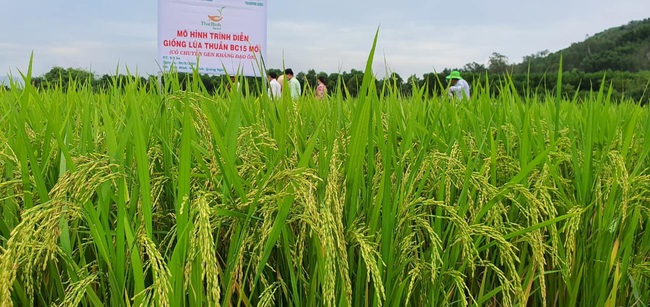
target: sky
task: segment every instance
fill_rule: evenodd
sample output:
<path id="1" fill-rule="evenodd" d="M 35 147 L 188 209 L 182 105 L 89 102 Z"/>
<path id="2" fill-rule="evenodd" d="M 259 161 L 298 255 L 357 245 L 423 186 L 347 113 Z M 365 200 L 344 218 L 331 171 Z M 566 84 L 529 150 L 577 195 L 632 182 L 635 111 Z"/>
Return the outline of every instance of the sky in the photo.
<path id="1" fill-rule="evenodd" d="M 379 26 L 379 37 L 373 69 L 378 76 L 387 71 L 397 72 L 404 78 L 450 68 L 461 68 L 471 61 L 486 65 L 493 51 L 507 56 L 510 63 L 520 63 L 523 57 L 547 49 L 552 52 L 560 50 L 606 29 L 650 17 L 650 0 L 550 0 L 542 1 L 496 0 L 433 1 L 341 0 L 318 1 L 304 0 L 269 0 L 268 5 L 268 28 L 267 67 L 281 68 L 283 62 L 297 72 L 313 69 L 329 73 L 364 69 L 376 30 Z M 47 1 L 43 0 L 11 1 L 5 0 L 2 4 L 3 16 L 0 20 L 0 77 L 26 71 L 33 51 L 33 75 L 42 75 L 55 66 L 89 69 L 98 75 L 131 72 L 141 75 L 156 74 L 159 70 L 157 62 L 157 0 L 97 0 L 87 1 L 71 0 Z"/>

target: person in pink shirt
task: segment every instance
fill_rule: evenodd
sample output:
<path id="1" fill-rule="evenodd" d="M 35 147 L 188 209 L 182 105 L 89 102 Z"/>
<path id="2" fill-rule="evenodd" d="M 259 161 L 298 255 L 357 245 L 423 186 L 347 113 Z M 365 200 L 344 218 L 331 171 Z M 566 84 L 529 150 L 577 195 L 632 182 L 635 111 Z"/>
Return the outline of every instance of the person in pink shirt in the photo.
<path id="1" fill-rule="evenodd" d="M 323 76 L 319 76 L 318 79 L 318 85 L 316 89 L 315 94 L 316 98 L 320 100 L 325 98 L 327 95 L 327 88 L 325 84 L 325 77 Z"/>

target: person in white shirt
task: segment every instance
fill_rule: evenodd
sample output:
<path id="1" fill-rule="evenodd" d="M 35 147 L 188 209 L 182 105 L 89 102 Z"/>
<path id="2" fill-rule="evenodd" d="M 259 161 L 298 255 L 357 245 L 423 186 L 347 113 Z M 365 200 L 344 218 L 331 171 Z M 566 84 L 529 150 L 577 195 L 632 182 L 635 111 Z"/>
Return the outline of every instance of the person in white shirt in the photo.
<path id="1" fill-rule="evenodd" d="M 281 86 L 279 82 L 277 80 L 277 73 L 273 72 L 269 72 L 268 75 L 267 79 L 269 80 L 269 84 L 268 95 L 271 100 L 277 100 L 281 98 Z"/>
<path id="2" fill-rule="evenodd" d="M 460 75 L 460 71 L 453 71 L 445 78 L 450 81 L 451 85 L 448 90 L 451 97 L 455 97 L 458 99 L 465 99 L 470 100 L 470 87 L 468 83 Z"/>

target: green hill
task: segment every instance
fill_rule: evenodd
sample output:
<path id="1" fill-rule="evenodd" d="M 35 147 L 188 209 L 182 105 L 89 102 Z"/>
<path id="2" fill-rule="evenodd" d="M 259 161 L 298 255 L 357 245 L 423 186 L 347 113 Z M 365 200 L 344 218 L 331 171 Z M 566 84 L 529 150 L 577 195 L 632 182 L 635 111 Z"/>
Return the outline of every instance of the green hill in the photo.
<path id="1" fill-rule="evenodd" d="M 556 71 L 562 53 L 564 71 L 570 71 L 595 72 L 608 70 L 617 71 L 637 72 L 643 70 L 650 70 L 650 18 L 639 21 L 633 21 L 625 25 L 608 29 L 592 36 L 581 42 L 573 44 L 569 47 L 553 53 L 541 52 L 535 55 L 525 57 L 522 63 L 515 65 L 515 72 L 524 73 L 530 68 L 532 73 L 542 73 L 548 71 Z"/>

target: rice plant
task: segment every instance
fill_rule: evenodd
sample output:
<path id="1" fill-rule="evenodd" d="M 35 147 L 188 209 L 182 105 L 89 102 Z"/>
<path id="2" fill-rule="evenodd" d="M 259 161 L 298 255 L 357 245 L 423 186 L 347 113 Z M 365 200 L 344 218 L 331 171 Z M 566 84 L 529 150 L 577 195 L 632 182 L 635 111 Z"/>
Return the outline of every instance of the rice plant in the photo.
<path id="1" fill-rule="evenodd" d="M 389 86 L 377 89 L 371 72 L 372 52 L 358 99 L 345 99 L 340 90 L 324 101 L 306 95 L 296 102 L 287 97 L 279 100 L 222 91 L 212 96 L 197 82 L 191 82 L 185 92 L 172 74 L 159 86 L 142 86 L 136 78 L 123 89 L 116 85 L 98 93 L 81 83 L 40 91 L 30 85 L 31 70 L 22 76 L 24 87 L 14 81 L 10 91 L 0 91 L 0 203 L 0 305 L 15 306 L 404 306 L 647 306 L 650 302 L 650 157 L 650 115 L 647 108 L 632 101 L 613 101 L 604 89 L 584 101 L 560 96 L 522 97 L 510 89 L 507 77 L 497 98 L 483 84 L 475 84 L 471 101 L 458 102 L 445 97 L 427 97 L 423 88 L 406 97 Z"/>

